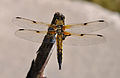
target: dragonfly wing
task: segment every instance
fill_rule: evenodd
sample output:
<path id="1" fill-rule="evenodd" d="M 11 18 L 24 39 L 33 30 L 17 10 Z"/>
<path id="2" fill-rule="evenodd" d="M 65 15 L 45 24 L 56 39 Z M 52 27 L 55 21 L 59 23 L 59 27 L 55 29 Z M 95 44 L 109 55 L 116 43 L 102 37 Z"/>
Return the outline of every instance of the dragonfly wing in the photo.
<path id="1" fill-rule="evenodd" d="M 62 42 L 65 44 L 71 45 L 80 46 L 92 45 L 99 44 L 105 42 L 105 37 L 104 39 L 103 35 L 95 34 L 83 34 L 75 35 L 77 34 L 73 34 L 70 36 L 66 37 L 66 39 Z"/>
<path id="2" fill-rule="evenodd" d="M 43 31 L 32 30 L 28 29 L 20 29 L 16 31 L 15 34 L 17 36 L 23 39 L 35 42 L 37 42 L 41 43 L 42 42 L 44 37 L 47 32 Z"/>
<path id="3" fill-rule="evenodd" d="M 88 33 L 96 31 L 104 28 L 108 26 L 106 21 L 102 20 L 96 20 L 98 21 L 93 21 L 79 24 L 70 25 L 66 25 L 66 30 L 67 32 L 78 33 Z M 67 28 L 68 28 L 68 29 L 67 30 Z"/>
<path id="4" fill-rule="evenodd" d="M 23 28 L 32 29 L 36 29 L 42 31 L 47 31 L 47 29 L 49 25 L 50 24 L 42 23 L 44 22 L 39 22 L 32 20 L 20 17 L 17 17 L 13 19 L 12 22 L 18 26 L 22 27 Z"/>

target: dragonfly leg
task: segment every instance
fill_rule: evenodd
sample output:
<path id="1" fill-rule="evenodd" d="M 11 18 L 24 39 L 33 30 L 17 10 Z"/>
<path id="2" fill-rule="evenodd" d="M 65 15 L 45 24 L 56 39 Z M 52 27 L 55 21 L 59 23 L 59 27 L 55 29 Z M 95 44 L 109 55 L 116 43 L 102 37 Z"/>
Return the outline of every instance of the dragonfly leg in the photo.
<path id="1" fill-rule="evenodd" d="M 71 34 L 66 35 L 64 34 L 62 39 L 63 39 L 64 41 L 67 36 L 71 36 Z"/>

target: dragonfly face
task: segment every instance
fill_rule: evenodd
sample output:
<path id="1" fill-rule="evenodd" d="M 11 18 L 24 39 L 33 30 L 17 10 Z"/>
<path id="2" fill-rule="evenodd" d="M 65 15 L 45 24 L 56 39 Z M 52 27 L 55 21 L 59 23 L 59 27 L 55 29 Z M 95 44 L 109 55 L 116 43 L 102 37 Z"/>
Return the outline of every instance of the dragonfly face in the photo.
<path id="1" fill-rule="evenodd" d="M 56 12 L 54 16 L 56 17 L 55 22 L 56 29 L 60 29 L 63 30 L 64 23 L 65 17 L 64 15 L 58 12 Z"/>
<path id="2" fill-rule="evenodd" d="M 15 35 L 21 38 L 35 42 L 42 42 L 43 39 L 40 38 L 43 38 L 46 33 L 50 33 L 48 34 L 55 36 L 53 35 L 58 35 L 56 36 L 57 50 L 57 57 L 59 65 L 59 69 L 61 69 L 62 60 L 63 50 L 62 45 L 63 43 L 66 44 L 74 46 L 87 45 L 97 44 L 101 43 L 105 41 L 105 39 L 103 35 L 95 34 L 86 34 L 92 32 L 97 31 L 104 28 L 108 26 L 106 21 L 102 20 L 99 20 L 88 22 L 77 24 L 65 25 L 64 20 L 65 20 L 65 16 L 62 14 L 58 12 L 57 11 L 54 15 L 55 19 L 54 17 L 51 23 L 52 24 L 43 23 L 45 22 L 40 22 L 24 18 L 20 17 L 16 17 L 13 21 L 16 25 L 22 27 L 27 28 L 25 29 L 21 29 L 17 30 L 15 34 L 17 34 Z M 66 39 L 66 36 L 70 36 L 68 37 Z M 49 30 L 47 31 L 46 31 L 47 29 Z M 49 27 L 49 29 L 47 28 Z M 63 41 L 64 39 L 64 43 Z"/>

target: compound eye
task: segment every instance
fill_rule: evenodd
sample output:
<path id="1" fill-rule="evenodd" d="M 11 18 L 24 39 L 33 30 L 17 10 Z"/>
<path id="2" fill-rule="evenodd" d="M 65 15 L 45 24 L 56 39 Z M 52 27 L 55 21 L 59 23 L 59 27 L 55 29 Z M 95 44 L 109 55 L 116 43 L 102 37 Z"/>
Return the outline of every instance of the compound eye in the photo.
<path id="1" fill-rule="evenodd" d="M 63 15 L 61 15 L 61 20 L 64 20 L 65 18 L 65 16 Z"/>

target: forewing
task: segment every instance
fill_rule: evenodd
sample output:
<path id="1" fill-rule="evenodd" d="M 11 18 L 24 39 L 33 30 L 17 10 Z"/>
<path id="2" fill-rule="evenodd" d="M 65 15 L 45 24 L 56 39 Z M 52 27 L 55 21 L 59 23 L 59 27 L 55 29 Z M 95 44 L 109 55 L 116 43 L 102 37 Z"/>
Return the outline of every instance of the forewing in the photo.
<path id="1" fill-rule="evenodd" d="M 105 42 L 105 37 L 104 39 L 103 35 L 95 34 L 82 34 L 76 35 L 78 34 L 72 34 L 71 36 L 67 36 L 65 40 L 62 42 L 65 44 L 75 46 L 81 46 L 94 45 L 99 44 Z"/>
<path id="2" fill-rule="evenodd" d="M 44 37 L 47 32 L 43 31 L 32 30 L 28 29 L 20 29 L 16 31 L 15 34 L 17 36 L 23 39 L 35 42 L 37 42 L 41 43 L 42 42 Z"/>
<path id="3" fill-rule="evenodd" d="M 98 21 L 93 21 L 79 24 L 69 25 L 64 26 L 66 27 L 66 31 L 68 32 L 75 33 L 88 33 L 92 32 L 103 29 L 104 28 L 108 26 L 106 21 L 102 20 L 96 20 Z"/>
<path id="4" fill-rule="evenodd" d="M 45 22 L 40 22 L 32 20 L 25 18 L 19 17 L 17 17 L 13 19 L 12 22 L 18 26 L 23 28 L 32 29 L 36 29 L 42 31 L 47 31 L 47 29 L 49 25 L 50 24 L 43 23 Z"/>

